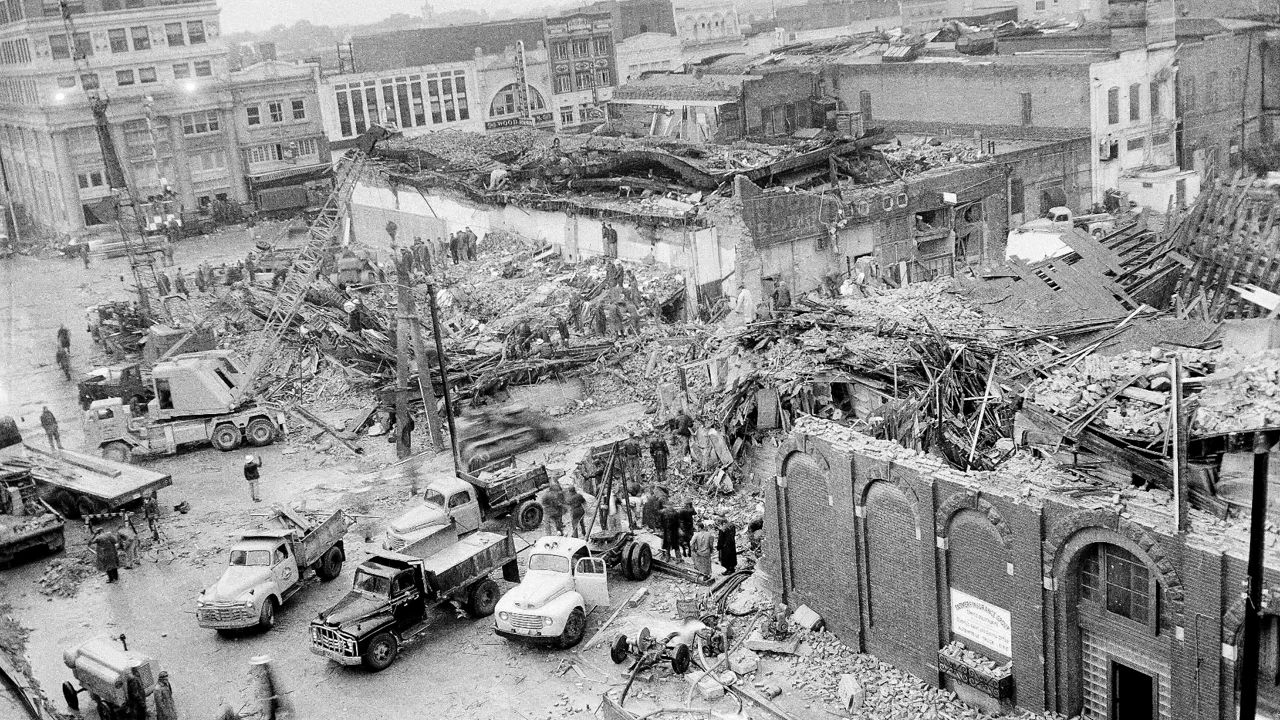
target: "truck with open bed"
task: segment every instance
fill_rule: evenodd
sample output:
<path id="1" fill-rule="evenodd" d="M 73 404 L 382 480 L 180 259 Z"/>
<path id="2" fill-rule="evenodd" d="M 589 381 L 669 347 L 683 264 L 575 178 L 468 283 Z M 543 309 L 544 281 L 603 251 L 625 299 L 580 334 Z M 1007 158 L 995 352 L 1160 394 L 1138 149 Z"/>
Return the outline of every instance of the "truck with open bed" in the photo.
<path id="1" fill-rule="evenodd" d="M 310 626 L 310 650 L 343 665 L 363 664 L 368 670 L 379 671 L 391 665 L 405 644 L 425 637 L 439 606 L 448 604 L 456 608 L 464 607 L 473 618 L 491 616 L 503 590 L 489 575 L 501 567 L 504 580 L 518 583 L 520 578 L 513 536 L 477 531 L 425 557 L 386 551 L 375 554 L 357 567 L 351 591 L 335 605 L 320 613 Z"/>
<path id="2" fill-rule="evenodd" d="M 276 610 L 315 578 L 327 582 L 339 576 L 345 556 L 344 537 L 352 522 L 340 509 L 314 520 L 301 513 L 282 507 L 276 507 L 265 527 L 245 532 L 230 549 L 228 565 L 219 580 L 201 592 L 196 602 L 197 621 L 201 627 L 216 629 L 220 634 L 255 626 L 264 631 L 274 626 Z"/>
<path id="3" fill-rule="evenodd" d="M 545 466 L 539 465 L 527 468 L 518 468 L 509 460 L 474 474 L 460 471 L 454 476 L 443 476 L 432 479 L 423 494 L 423 502 L 395 519 L 389 524 L 384 544 L 385 549 L 398 551 L 452 523 L 461 535 L 478 529 L 484 520 L 510 516 L 513 529 L 527 531 L 537 529 L 543 520 L 543 512 L 536 495 L 550 484 L 550 478 Z"/>

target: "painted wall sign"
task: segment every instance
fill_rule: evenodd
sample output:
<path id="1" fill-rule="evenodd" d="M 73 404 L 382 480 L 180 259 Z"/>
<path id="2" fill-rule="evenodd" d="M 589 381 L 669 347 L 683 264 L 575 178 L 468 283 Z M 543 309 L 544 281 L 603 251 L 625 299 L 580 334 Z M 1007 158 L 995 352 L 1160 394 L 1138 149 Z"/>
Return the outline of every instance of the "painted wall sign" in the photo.
<path id="1" fill-rule="evenodd" d="M 1007 657 L 1012 657 L 1011 638 L 1011 616 L 1009 611 L 951 587 L 950 591 L 951 629 L 953 633 L 980 644 Z"/>

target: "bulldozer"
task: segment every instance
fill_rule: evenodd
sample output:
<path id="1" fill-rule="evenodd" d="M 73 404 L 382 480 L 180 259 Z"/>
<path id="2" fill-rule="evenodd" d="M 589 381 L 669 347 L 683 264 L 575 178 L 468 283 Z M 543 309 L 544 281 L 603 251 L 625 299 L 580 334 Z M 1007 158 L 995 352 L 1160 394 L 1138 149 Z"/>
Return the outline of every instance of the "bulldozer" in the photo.
<path id="1" fill-rule="evenodd" d="M 463 417 L 461 425 L 458 429 L 460 462 L 467 472 L 476 472 L 488 466 L 506 459 L 544 442 L 564 439 L 564 433 L 545 416 L 524 406 L 513 405 L 502 407 L 481 409 Z"/>

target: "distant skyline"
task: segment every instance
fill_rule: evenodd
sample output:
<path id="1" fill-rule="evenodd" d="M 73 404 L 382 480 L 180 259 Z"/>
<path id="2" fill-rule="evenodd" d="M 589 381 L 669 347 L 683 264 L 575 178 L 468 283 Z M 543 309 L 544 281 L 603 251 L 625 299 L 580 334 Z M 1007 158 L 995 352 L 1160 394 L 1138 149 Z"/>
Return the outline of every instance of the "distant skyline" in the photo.
<path id="1" fill-rule="evenodd" d="M 260 32 L 280 24 L 291 25 L 303 19 L 317 25 L 352 25 L 376 22 L 398 13 L 414 16 L 422 16 L 424 4 L 423 0 L 362 0 L 355 2 L 348 0 L 217 0 L 222 9 L 221 18 L 223 31 L 228 33 L 241 32 Z M 459 10 L 487 10 L 492 12 L 529 5 L 527 0 L 493 0 L 483 3 L 477 3 L 471 0 L 433 0 L 430 4 L 437 13 Z M 568 4 L 549 0 L 540 0 L 546 4 Z"/>

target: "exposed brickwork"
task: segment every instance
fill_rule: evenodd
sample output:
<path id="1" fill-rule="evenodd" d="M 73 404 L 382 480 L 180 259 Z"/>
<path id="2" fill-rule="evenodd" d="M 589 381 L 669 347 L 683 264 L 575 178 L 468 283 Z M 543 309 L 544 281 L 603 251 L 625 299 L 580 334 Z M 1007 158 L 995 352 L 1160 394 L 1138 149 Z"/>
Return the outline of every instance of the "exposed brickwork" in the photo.
<path id="1" fill-rule="evenodd" d="M 1066 498 L 1050 499 L 1040 506 L 993 492 L 984 480 L 947 469 L 932 458 L 905 455 L 868 440 L 854 448 L 813 431 L 798 442 L 789 442 L 778 451 L 778 465 L 792 468 L 780 504 L 765 486 L 770 538 L 790 534 L 795 544 L 790 559 L 802 579 L 789 601 L 810 603 L 845 641 L 934 683 L 940 683 L 935 650 L 950 637 L 948 594 L 951 586 L 1011 611 L 1015 699 L 1019 706 L 1076 715 L 1082 711 L 1084 666 L 1082 628 L 1168 675 L 1161 701 L 1171 719 L 1224 720 L 1235 717 L 1234 664 L 1223 658 L 1222 641 L 1231 642 L 1244 615 L 1236 604 L 1245 574 L 1245 558 L 1192 546 L 1166 528 L 1141 526 L 1109 510 L 1083 510 Z M 1142 559 L 1163 593 L 1158 628 L 1080 612 L 1078 559 L 1095 543 L 1118 545 Z M 804 473 L 793 458 L 798 451 L 827 460 L 827 478 L 813 477 L 818 461 L 806 458 Z M 768 547 L 765 568 L 782 565 L 777 545 Z M 1266 587 L 1280 588 L 1280 571 L 1267 570 Z M 1263 689 L 1264 705 L 1280 706 L 1270 686 Z M 937 536 L 946 537 L 947 549 L 937 548 Z M 791 510 L 785 518 L 776 512 L 789 504 Z M 855 517 L 865 501 L 865 520 Z"/>

